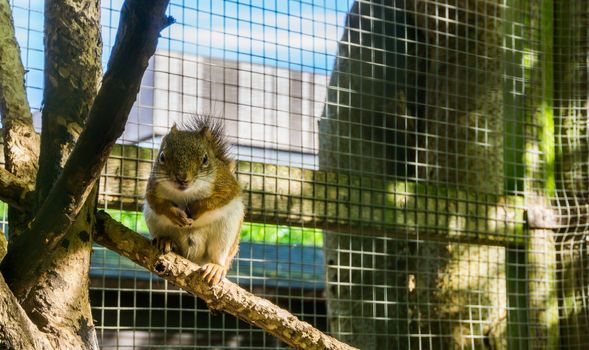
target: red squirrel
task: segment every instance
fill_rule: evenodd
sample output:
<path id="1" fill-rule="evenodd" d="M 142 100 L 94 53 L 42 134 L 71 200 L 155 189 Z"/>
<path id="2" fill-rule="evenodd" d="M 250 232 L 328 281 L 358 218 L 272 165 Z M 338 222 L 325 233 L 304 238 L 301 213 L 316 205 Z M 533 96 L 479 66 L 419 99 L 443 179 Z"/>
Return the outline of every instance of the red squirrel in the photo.
<path id="1" fill-rule="evenodd" d="M 222 124 L 210 117 L 197 116 L 181 131 L 175 124 L 163 139 L 147 185 L 143 211 L 147 225 L 157 247 L 166 253 L 172 250 L 186 258 L 200 265 L 205 280 L 212 285 L 216 284 L 224 278 L 238 249 L 241 224 L 244 216 L 244 207 L 241 196 L 241 188 L 235 176 L 235 161 L 230 158 Z"/>

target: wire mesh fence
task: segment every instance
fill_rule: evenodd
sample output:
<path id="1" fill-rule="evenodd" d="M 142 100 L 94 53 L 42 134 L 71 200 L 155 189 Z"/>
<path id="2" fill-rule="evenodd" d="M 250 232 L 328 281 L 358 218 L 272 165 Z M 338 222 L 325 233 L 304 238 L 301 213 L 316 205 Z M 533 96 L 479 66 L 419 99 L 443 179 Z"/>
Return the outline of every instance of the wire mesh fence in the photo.
<path id="1" fill-rule="evenodd" d="M 585 1 L 461 0 L 189 1 L 173 0 L 168 11 L 177 22 L 163 33 L 124 131 L 99 180 L 99 205 L 131 229 L 149 235 L 141 211 L 146 183 L 161 140 L 173 124 L 200 113 L 222 119 L 238 165 L 237 172 L 247 210 L 239 252 L 228 277 L 245 288 L 280 305 L 306 321 L 348 343 L 364 349 L 490 349 L 551 348 L 582 349 L 589 346 L 587 303 L 589 272 L 587 260 L 588 202 L 587 67 L 589 6 Z M 202 302 L 104 248 L 96 247 L 92 258 L 91 302 L 102 349 L 219 348 L 284 348 L 275 338 L 228 315 L 213 315 Z M 43 69 L 43 1 L 13 0 L 15 25 L 25 67 L 28 98 L 34 111 L 42 109 Z M 103 64 L 107 60 L 114 41 L 122 1 L 102 1 Z M 34 113 L 37 126 L 41 113 Z"/>

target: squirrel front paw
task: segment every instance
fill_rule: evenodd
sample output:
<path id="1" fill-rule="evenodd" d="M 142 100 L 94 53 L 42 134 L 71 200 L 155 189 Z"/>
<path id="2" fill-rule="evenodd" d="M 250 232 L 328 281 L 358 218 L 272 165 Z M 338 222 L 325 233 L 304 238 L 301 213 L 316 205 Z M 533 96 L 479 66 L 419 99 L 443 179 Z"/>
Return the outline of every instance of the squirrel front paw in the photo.
<path id="1" fill-rule="evenodd" d="M 188 217 L 188 214 L 183 210 L 177 207 L 171 207 L 170 210 L 170 215 L 168 216 L 171 221 L 175 224 L 181 227 L 185 227 L 191 225 L 193 221 L 192 218 Z"/>
<path id="2" fill-rule="evenodd" d="M 208 284 L 212 286 L 217 284 L 225 277 L 227 272 L 224 267 L 217 264 L 212 263 L 208 263 L 200 267 L 203 278 Z"/>
<path id="3" fill-rule="evenodd" d="M 157 237 L 152 240 L 152 244 L 158 248 L 163 254 L 168 253 L 172 251 L 177 251 L 177 247 L 176 243 L 169 238 L 167 237 Z"/>

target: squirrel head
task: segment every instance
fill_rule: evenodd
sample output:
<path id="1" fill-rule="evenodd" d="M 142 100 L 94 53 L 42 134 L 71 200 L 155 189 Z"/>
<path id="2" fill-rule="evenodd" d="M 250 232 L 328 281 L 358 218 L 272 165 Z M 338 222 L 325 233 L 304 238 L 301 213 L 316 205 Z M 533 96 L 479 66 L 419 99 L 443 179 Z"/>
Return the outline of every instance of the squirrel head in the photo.
<path id="1" fill-rule="evenodd" d="M 198 181 L 212 184 L 220 167 L 226 167 L 233 172 L 235 162 L 228 156 L 228 144 L 224 136 L 223 126 L 220 122 L 209 117 L 196 116 L 189 123 L 184 125 L 181 129 L 175 124 L 163 139 L 153 170 L 161 177 L 165 177 L 172 182 L 177 189 L 183 191 L 191 187 Z"/>

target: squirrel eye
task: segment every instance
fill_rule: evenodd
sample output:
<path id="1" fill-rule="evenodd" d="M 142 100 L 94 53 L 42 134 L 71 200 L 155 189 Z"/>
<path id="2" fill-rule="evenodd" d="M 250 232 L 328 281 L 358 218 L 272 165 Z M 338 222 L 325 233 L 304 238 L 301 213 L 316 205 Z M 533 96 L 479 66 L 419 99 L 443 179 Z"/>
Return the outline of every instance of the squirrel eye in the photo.
<path id="1" fill-rule="evenodd" d="M 202 161 L 202 165 L 205 166 L 209 165 L 208 164 L 208 156 L 206 153 L 203 157 Z"/>
<path id="2" fill-rule="evenodd" d="M 163 151 L 159 154 L 158 160 L 160 163 L 164 163 L 165 161 L 165 155 Z"/>

